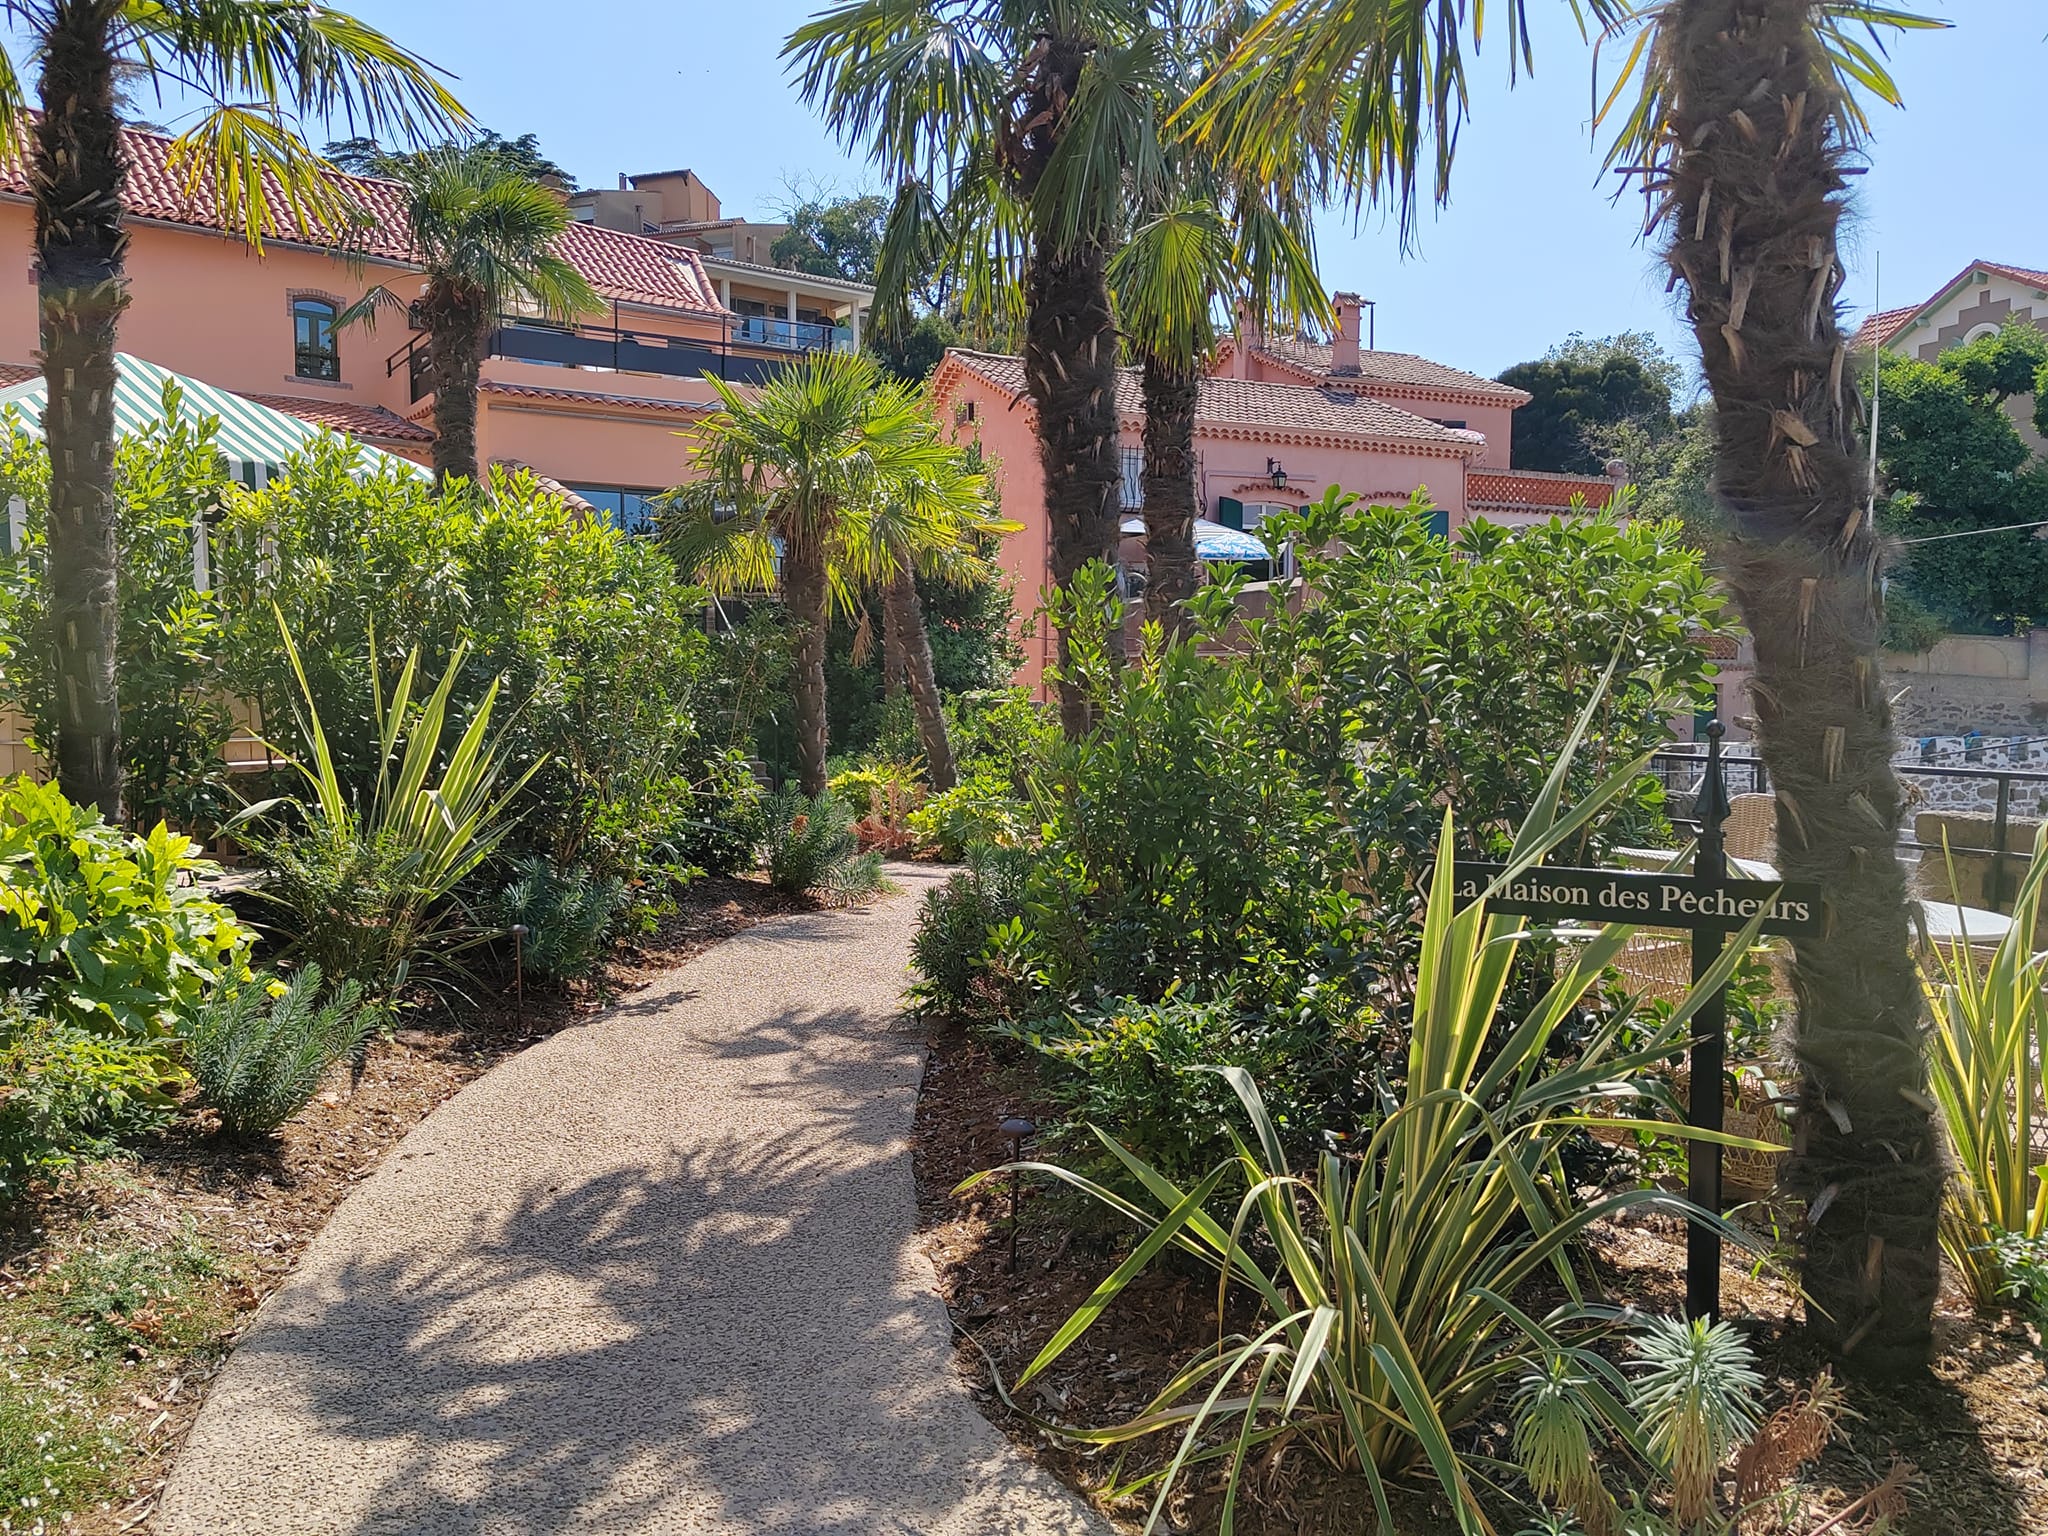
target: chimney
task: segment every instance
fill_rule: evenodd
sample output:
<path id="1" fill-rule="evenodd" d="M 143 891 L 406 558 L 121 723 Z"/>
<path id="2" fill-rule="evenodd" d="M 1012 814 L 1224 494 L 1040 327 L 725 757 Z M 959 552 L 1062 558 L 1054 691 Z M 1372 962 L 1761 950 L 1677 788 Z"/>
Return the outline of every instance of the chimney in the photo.
<path id="1" fill-rule="evenodd" d="M 1359 294 L 1339 291 L 1331 297 L 1336 314 L 1336 328 L 1332 338 L 1332 358 L 1330 372 L 1334 375 L 1358 375 L 1361 371 L 1360 332 L 1360 313 L 1363 301 Z"/>
<path id="2" fill-rule="evenodd" d="M 629 178 L 625 172 L 618 173 L 617 184 L 617 189 L 621 191 L 631 190 Z"/>
<path id="3" fill-rule="evenodd" d="M 1249 352 L 1262 346 L 1264 341 L 1262 325 L 1251 303 L 1240 297 L 1235 306 L 1235 329 L 1237 344 L 1231 363 L 1231 377 L 1249 378 Z"/>

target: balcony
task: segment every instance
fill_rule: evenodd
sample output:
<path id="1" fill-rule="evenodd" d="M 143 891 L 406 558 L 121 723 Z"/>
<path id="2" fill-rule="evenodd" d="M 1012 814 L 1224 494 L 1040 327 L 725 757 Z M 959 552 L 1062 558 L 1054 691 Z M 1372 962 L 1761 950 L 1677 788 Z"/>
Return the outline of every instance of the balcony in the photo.
<path id="1" fill-rule="evenodd" d="M 696 378 L 706 374 L 740 384 L 761 384 L 792 354 L 827 349 L 850 350 L 850 333 L 845 328 L 799 323 L 759 316 L 740 318 L 729 340 L 678 337 L 659 332 L 636 331 L 613 325 L 560 325 L 507 315 L 491 332 L 486 356 L 566 368 Z M 387 360 L 387 375 L 408 371 L 411 400 L 418 401 L 432 391 L 426 376 L 427 336 L 421 332 Z"/>
<path id="2" fill-rule="evenodd" d="M 732 336 L 734 343 L 801 352 L 828 350 L 850 352 L 853 348 L 851 329 L 847 327 L 798 322 L 767 315 L 741 316 Z"/>

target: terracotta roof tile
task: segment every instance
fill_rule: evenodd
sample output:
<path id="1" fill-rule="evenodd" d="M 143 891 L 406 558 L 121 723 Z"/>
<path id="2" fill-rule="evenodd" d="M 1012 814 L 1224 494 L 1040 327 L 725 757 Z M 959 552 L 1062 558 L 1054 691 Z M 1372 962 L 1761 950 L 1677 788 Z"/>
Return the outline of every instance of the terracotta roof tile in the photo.
<path id="1" fill-rule="evenodd" d="M 556 248 L 606 298 L 630 303 L 721 314 L 715 291 L 695 251 L 624 233 L 572 222 Z M 214 231 L 226 228 L 210 176 L 188 188 L 184 171 L 172 169 L 170 138 L 124 127 L 121 142 L 127 170 L 123 193 L 128 210 L 139 217 Z M 330 178 L 339 191 L 363 211 L 362 226 L 343 235 L 321 223 L 287 215 L 263 232 L 267 239 L 331 248 L 352 244 L 366 256 L 417 266 L 417 256 L 405 218 L 403 189 L 396 182 L 335 172 Z M 31 196 L 25 160 L 0 163 L 0 196 Z M 276 206 L 283 204 L 280 190 L 273 181 L 268 188 Z"/>
<path id="2" fill-rule="evenodd" d="M 651 397 L 629 396 L 590 391 L 581 391 L 529 385 L 486 378 L 479 383 L 483 393 L 503 395 L 514 398 L 640 409 L 657 412 L 705 416 L 715 408 L 712 404 Z"/>
<path id="3" fill-rule="evenodd" d="M 1467 506 L 1476 511 L 1534 511 L 1549 512 L 1569 510 L 1577 496 L 1589 510 L 1603 509 L 1615 493 L 1616 483 L 1603 477 L 1558 474 L 1532 471 L 1473 471 L 1466 475 Z"/>
<path id="4" fill-rule="evenodd" d="M 1483 433 L 1447 428 L 1366 395 L 1260 381 L 1210 377 L 1202 379 L 1196 420 L 1205 427 L 1297 432 L 1422 443 L 1445 449 L 1475 451 L 1485 446 Z M 954 349 L 947 356 L 999 388 L 1021 397 L 1026 389 L 1022 358 Z M 1143 418 L 1143 405 L 1138 371 L 1132 367 L 1118 370 L 1117 408 L 1123 418 Z"/>
<path id="5" fill-rule="evenodd" d="M 2048 291 L 2048 271 L 2022 267 L 1979 259 L 1973 261 L 1921 303 L 1874 313 L 1863 320 L 1851 340 L 1851 347 L 1887 346 L 1912 320 L 1975 273 L 1987 272 L 2040 291 Z"/>
<path id="6" fill-rule="evenodd" d="M 312 423 L 373 441 L 427 444 L 435 439 L 432 431 L 383 407 L 344 402 L 237 391 L 244 398 Z"/>
<path id="7" fill-rule="evenodd" d="M 28 363 L 21 364 L 0 362 L 0 387 L 7 387 L 38 376 L 42 371 L 39 365 Z"/>
<path id="8" fill-rule="evenodd" d="M 1267 337 L 1255 350 L 1312 374 L 1345 384 L 1355 379 L 1362 386 L 1382 384 L 1500 397 L 1502 402 L 1527 400 L 1526 392 L 1485 377 L 1444 365 L 1414 354 L 1361 349 L 1360 370 L 1356 375 L 1331 376 L 1331 345 L 1290 336 Z"/>
<path id="9" fill-rule="evenodd" d="M 1878 312 L 1866 317 L 1853 335 L 1850 344 L 1852 348 L 1879 346 L 1889 343 L 1920 310 L 1923 306 L 1913 305 Z"/>

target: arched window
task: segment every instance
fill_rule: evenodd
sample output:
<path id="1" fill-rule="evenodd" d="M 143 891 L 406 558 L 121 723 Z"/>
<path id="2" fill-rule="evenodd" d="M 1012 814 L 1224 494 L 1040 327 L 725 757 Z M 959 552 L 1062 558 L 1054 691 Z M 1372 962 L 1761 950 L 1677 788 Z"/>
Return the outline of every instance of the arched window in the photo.
<path id="1" fill-rule="evenodd" d="M 339 354 L 335 331 L 337 309 L 333 303 L 321 299 L 301 298 L 295 300 L 292 307 L 295 332 L 295 372 L 298 377 L 339 382 L 340 375 Z"/>

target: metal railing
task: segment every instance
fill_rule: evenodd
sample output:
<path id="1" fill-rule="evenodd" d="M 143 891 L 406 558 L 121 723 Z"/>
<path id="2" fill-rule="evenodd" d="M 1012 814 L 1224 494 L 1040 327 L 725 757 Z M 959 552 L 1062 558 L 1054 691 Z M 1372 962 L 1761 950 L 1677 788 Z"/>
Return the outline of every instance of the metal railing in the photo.
<path id="1" fill-rule="evenodd" d="M 2014 820 L 2048 816 L 2048 771 L 1894 762 L 1893 769 L 1908 786 L 1921 781 L 1972 781 L 1993 786 L 1990 798 L 1991 830 L 1989 844 L 1948 844 L 1948 850 L 1958 854 L 1987 854 L 1991 860 L 1986 889 L 1992 907 L 2001 908 L 2016 893 L 2018 878 L 2012 867 L 2015 860 L 2022 866 L 2031 859 L 2031 846 L 2014 846 L 2023 840 L 2014 838 Z M 1676 822 L 1691 825 L 1691 800 L 1703 770 L 1704 751 L 1674 749 L 1653 754 L 1652 768 L 1674 806 Z M 1740 756 L 1724 751 L 1722 760 L 1729 795 L 1771 792 L 1766 765 L 1756 756 Z M 1896 846 L 1902 852 L 1942 855 L 1943 845 L 1920 841 L 1910 819 Z M 1927 806 L 1931 811 L 1976 814 L 1957 807 Z"/>
<path id="2" fill-rule="evenodd" d="M 611 325 L 555 323 L 503 314 L 489 336 L 487 356 L 546 365 L 693 378 L 707 374 L 736 383 L 761 384 L 780 367 L 788 353 L 839 348 L 842 335 L 850 347 L 850 331 L 754 316 L 741 319 L 729 339 L 686 338 Z M 386 360 L 387 378 L 407 369 L 412 400 L 419 400 L 432 390 L 425 373 L 428 334 L 416 334 Z"/>
<path id="3" fill-rule="evenodd" d="M 735 343 L 806 352 L 826 350 L 844 351 L 852 349 L 851 328 L 791 320 L 765 315 L 740 316 L 731 337 Z"/>

